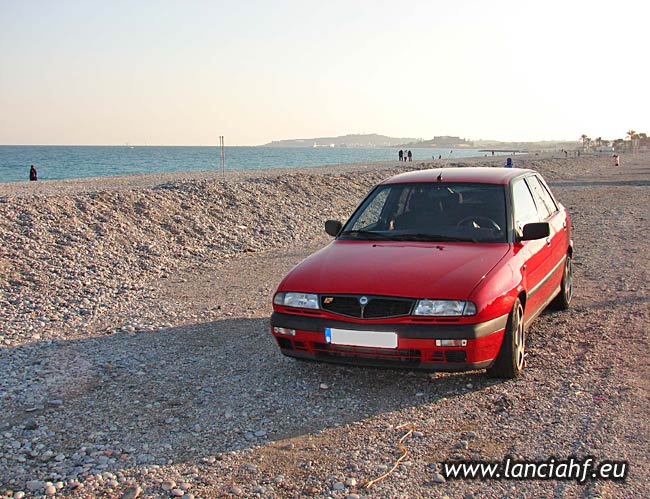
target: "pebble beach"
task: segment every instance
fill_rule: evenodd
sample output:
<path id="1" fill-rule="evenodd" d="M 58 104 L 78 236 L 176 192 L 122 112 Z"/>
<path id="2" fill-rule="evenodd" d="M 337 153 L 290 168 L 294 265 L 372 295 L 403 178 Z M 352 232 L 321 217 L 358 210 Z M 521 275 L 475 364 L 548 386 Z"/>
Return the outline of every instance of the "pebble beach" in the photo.
<path id="1" fill-rule="evenodd" d="M 527 369 L 521 379 L 507 382 L 489 380 L 480 373 L 426 374 L 304 364 L 281 357 L 267 330 L 272 293 L 283 274 L 312 251 L 328 243 L 322 224 L 327 219 L 345 220 L 373 185 L 394 174 L 414 169 L 502 165 L 503 157 L 404 163 L 391 162 L 252 171 L 175 173 L 0 184 L 0 497 L 186 497 L 324 497 L 341 498 L 446 497 L 456 499 L 547 497 L 648 497 L 648 450 L 638 443 L 648 440 L 648 368 L 632 364 L 625 348 L 641 353 L 647 346 L 648 309 L 647 206 L 649 155 L 622 156 L 621 172 L 613 172 L 611 156 L 564 157 L 546 154 L 515 157 L 515 166 L 539 170 L 575 219 L 577 246 L 576 305 L 567 315 L 545 314 L 534 324 Z M 506 453 L 534 459 L 574 453 L 633 462 L 627 483 L 593 482 L 583 485 L 566 482 L 445 482 L 436 464 L 447 458 L 502 458 Z M 408 442 L 410 455 L 391 478 L 365 490 L 362 485 L 393 466 L 396 442 L 407 423 L 417 430 Z M 625 241 L 628 258 L 623 263 L 598 235 L 605 229 L 613 240 Z M 616 338 L 617 321 L 628 320 L 630 341 L 625 347 Z M 608 345 L 586 339 L 596 334 L 610 339 Z"/>

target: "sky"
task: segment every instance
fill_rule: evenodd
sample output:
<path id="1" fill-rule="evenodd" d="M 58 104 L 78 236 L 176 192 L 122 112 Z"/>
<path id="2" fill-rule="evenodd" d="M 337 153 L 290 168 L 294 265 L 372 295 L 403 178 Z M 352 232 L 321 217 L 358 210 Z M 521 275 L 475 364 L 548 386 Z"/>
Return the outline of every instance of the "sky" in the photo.
<path id="1" fill-rule="evenodd" d="M 0 0 L 0 144 L 89 145 L 217 145 L 222 134 L 227 145 L 260 145 L 274 140 L 367 133 L 428 139 L 441 135 L 508 141 L 577 140 L 583 133 L 593 138 L 624 138 L 628 130 L 650 133 L 650 66 L 648 62 L 650 2 L 635 0 L 620 3 L 595 0 L 433 1 L 334 0 L 212 1 Z"/>

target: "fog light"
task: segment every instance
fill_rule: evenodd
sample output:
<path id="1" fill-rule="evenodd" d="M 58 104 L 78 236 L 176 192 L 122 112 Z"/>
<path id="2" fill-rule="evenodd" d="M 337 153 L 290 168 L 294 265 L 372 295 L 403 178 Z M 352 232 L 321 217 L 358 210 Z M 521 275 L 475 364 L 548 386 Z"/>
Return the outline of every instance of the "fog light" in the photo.
<path id="1" fill-rule="evenodd" d="M 441 347 L 464 347 L 468 344 L 466 339 L 448 339 L 446 340 L 436 340 L 436 346 Z"/>
<path id="2" fill-rule="evenodd" d="M 295 336 L 296 333 L 295 329 L 292 329 L 274 326 L 273 329 L 274 333 L 279 334 L 290 336 Z"/>

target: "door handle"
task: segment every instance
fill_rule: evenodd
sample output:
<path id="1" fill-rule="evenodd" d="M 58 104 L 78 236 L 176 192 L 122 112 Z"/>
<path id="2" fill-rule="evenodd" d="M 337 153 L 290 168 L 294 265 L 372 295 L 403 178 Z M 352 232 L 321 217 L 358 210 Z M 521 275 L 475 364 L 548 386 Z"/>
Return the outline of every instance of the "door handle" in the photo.
<path id="1" fill-rule="evenodd" d="M 546 240 L 546 244 L 549 248 L 551 246 L 551 242 L 550 238 L 547 238 Z"/>

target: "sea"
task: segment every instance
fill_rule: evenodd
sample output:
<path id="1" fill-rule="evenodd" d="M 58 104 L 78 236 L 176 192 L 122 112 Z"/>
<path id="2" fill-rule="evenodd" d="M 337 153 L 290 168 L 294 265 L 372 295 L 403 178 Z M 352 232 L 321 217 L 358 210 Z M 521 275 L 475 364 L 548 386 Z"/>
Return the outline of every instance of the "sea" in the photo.
<path id="1" fill-rule="evenodd" d="M 51 180 L 168 172 L 199 171 L 221 171 L 221 157 L 219 147 L 183 146 L 0 146 L 0 182 L 16 182 L 29 180 L 30 165 L 35 165 L 39 180 Z M 289 168 L 398 160 L 398 148 L 364 148 L 312 147 L 296 148 L 253 146 L 225 147 L 226 170 L 248 170 L 274 168 Z M 413 161 L 423 160 L 459 158 L 485 155 L 477 149 L 452 149 L 413 148 Z"/>

